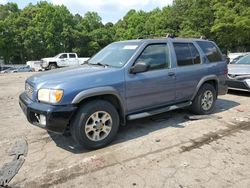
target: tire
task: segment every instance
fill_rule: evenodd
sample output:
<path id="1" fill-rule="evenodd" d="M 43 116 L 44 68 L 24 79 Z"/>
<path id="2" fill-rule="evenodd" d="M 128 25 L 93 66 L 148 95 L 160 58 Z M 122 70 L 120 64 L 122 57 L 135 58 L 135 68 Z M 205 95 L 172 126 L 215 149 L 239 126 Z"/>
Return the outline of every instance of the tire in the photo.
<path id="1" fill-rule="evenodd" d="M 194 114 L 201 115 L 206 115 L 211 114 L 214 110 L 215 104 L 217 97 L 215 87 L 210 84 L 205 83 L 199 90 L 194 100 L 193 101 L 193 105 L 192 103 L 191 109 Z"/>
<path id="2" fill-rule="evenodd" d="M 119 115 L 117 111 L 113 105 L 106 101 L 102 100 L 95 100 L 87 103 L 80 107 L 70 126 L 70 131 L 73 138 L 79 145 L 87 149 L 96 149 L 101 148 L 107 145 L 113 141 L 116 135 L 119 128 Z"/>
<path id="3" fill-rule="evenodd" d="M 57 65 L 55 63 L 51 63 L 48 68 L 50 69 L 48 70 L 52 70 L 57 68 Z"/>

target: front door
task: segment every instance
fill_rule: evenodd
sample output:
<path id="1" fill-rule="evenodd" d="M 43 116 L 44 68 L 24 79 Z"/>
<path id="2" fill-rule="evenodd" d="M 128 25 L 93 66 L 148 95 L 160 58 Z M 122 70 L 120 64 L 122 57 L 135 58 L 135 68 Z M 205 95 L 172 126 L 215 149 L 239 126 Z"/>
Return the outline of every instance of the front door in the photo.
<path id="1" fill-rule="evenodd" d="M 153 44 L 146 46 L 144 50 L 134 63 L 143 62 L 147 63 L 150 67 L 148 71 L 141 73 L 134 74 L 130 73 L 127 73 L 126 78 L 126 95 L 127 107 L 128 113 L 133 113 L 138 111 L 145 110 L 152 108 L 166 105 L 175 102 L 175 73 L 174 69 L 171 69 L 170 60 L 169 49 L 167 43 L 163 43 L 159 44 Z"/>
<path id="2" fill-rule="evenodd" d="M 58 58 L 60 59 L 59 62 L 59 66 L 63 66 L 61 67 L 66 66 L 67 66 L 68 62 L 68 54 L 66 53 L 64 54 L 63 54 Z"/>

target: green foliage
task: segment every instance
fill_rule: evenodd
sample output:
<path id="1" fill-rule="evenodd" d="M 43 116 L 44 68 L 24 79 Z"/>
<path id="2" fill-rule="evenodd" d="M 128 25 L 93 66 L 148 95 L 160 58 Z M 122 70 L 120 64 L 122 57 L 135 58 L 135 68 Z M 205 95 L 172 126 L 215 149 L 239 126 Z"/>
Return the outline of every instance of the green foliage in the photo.
<path id="1" fill-rule="evenodd" d="M 174 0 L 173 6 L 167 6 L 162 9 L 157 8 L 149 12 L 131 10 L 120 20 L 116 24 L 110 23 L 103 24 L 100 16 L 95 12 L 87 12 L 84 16 L 71 14 L 65 6 L 54 5 L 45 1 L 41 1 L 35 5 L 30 4 L 21 11 L 15 3 L 8 3 L 4 5 L 0 5 L 0 58 L 2 57 L 6 63 L 23 63 L 28 60 L 35 60 L 43 57 L 52 56 L 62 52 L 76 52 L 80 56 L 91 56 L 108 44 L 114 41 L 120 40 L 135 39 L 141 36 L 148 35 L 160 35 L 164 36 L 168 33 L 172 33 L 178 36 L 185 37 L 199 37 L 204 35 L 217 42 L 224 52 L 233 51 L 243 51 L 250 50 L 250 0 Z"/>
<path id="2" fill-rule="evenodd" d="M 250 46 L 250 0 L 229 0 L 225 1 L 219 0 L 221 1 L 217 0 L 213 2 L 213 7 L 215 11 L 214 17 L 215 17 L 214 25 L 212 26 L 211 31 L 220 45 L 225 49 L 232 50 L 241 51 L 245 49 Z"/>
<path id="3" fill-rule="evenodd" d="M 54 56 L 59 53 L 64 52 L 77 52 L 79 56 L 91 56 L 103 47 L 112 42 L 114 33 L 112 24 L 103 25 L 100 16 L 94 12 L 88 12 L 83 17 L 78 14 L 72 15 L 65 6 L 57 6 L 47 2 L 42 1 L 34 5 L 30 4 L 22 10 L 18 9 L 17 5 L 13 3 L 9 3 L 5 5 L 0 5 L 0 57 L 3 57 L 5 63 L 24 63 L 24 61 L 41 59 L 43 57 Z"/>

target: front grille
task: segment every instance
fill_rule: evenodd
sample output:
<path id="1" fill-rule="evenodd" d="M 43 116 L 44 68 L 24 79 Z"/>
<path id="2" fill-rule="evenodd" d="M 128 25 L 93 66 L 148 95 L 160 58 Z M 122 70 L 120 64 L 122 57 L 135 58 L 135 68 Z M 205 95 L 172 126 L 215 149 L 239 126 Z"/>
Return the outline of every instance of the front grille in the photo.
<path id="1" fill-rule="evenodd" d="M 26 83 L 25 86 L 25 91 L 28 97 L 31 99 L 33 98 L 34 89 L 30 84 Z"/>

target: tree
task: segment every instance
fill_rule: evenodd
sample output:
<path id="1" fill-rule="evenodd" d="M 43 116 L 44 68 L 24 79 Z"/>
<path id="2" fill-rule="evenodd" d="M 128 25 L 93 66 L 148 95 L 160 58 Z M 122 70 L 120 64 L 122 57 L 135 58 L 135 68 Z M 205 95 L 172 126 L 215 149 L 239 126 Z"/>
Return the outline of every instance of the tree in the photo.
<path id="1" fill-rule="evenodd" d="M 12 60 L 14 60 L 18 53 L 17 49 L 18 45 L 17 40 L 15 40 L 15 36 L 16 36 L 18 32 L 17 27 L 14 21 L 18 18 L 20 11 L 15 3 L 8 3 L 5 5 L 0 5 L 0 57 L 2 56 L 5 62 L 8 63 Z"/>
<path id="2" fill-rule="evenodd" d="M 231 51 L 244 51 L 249 50 L 250 44 L 250 1 L 246 0 L 230 0 L 226 1 L 220 0 L 215 0 L 213 6 L 215 13 L 215 20 L 214 24 L 211 29 L 212 32 L 219 44 L 219 45 L 223 47 L 224 51 L 228 50 Z"/>
<path id="3" fill-rule="evenodd" d="M 204 35 L 208 38 L 216 41 L 224 52 L 231 51 L 250 51 L 250 0 L 174 0 L 172 5 L 161 8 L 163 9 L 156 8 L 149 12 L 133 10 L 128 11 L 126 15 L 115 24 L 111 23 L 102 24 L 102 19 L 97 12 L 88 12 L 83 16 L 78 14 L 74 15 L 63 5 L 54 5 L 45 1 L 41 1 L 34 5 L 32 4 L 27 5 L 24 9 L 20 10 L 16 3 L 8 3 L 4 5 L 0 5 L 0 58 L 2 57 L 6 63 L 23 63 L 28 60 L 36 60 L 48 56 L 52 56 L 62 52 L 76 52 L 80 56 L 91 56 L 105 46 L 114 41 L 121 40 L 134 39 L 146 35 L 159 35 L 163 36 L 169 33 L 182 37 L 199 37 Z"/>

